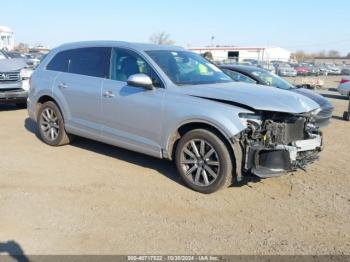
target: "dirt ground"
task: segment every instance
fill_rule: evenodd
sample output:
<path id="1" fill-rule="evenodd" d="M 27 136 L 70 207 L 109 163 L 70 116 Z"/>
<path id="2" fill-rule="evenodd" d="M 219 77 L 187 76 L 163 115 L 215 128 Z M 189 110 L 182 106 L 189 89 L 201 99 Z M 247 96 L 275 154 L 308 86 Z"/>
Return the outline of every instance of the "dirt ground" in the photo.
<path id="1" fill-rule="evenodd" d="M 347 101 L 332 88 L 336 87 L 339 77 L 328 77 L 326 87 L 331 89 L 320 91 L 330 98 L 336 109 L 331 125 L 324 129 L 325 149 L 321 155 L 321 160 L 309 167 L 307 173 L 302 171 L 280 177 L 263 180 L 251 179 L 245 183 L 210 195 L 203 195 L 186 188 L 179 179 L 172 163 L 156 159 L 85 139 L 78 139 L 70 146 L 55 148 L 43 144 L 35 135 L 36 127 L 27 117 L 26 110 L 19 110 L 9 106 L 0 106 L 0 245 L 6 246 L 7 240 L 23 249 L 26 254 L 350 254 L 350 122 L 341 121 L 342 112 L 347 108 Z"/>

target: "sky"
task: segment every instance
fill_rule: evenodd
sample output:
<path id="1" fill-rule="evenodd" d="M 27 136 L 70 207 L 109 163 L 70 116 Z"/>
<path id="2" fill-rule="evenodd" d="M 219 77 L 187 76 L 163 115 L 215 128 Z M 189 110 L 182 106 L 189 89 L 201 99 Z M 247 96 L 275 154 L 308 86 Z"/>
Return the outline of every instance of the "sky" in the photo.
<path id="1" fill-rule="evenodd" d="M 15 32 L 15 42 L 24 42 L 32 45 L 39 43 L 52 48 L 66 42 L 86 40 L 116 40 L 136 42 L 148 42 L 152 33 L 164 31 L 170 34 L 170 38 L 178 45 L 186 47 L 203 47 L 211 44 L 211 37 L 215 36 L 214 44 L 219 45 L 264 46 L 279 46 L 293 51 L 302 50 L 309 52 L 314 52 L 333 49 L 338 50 L 344 55 L 350 52 L 350 1 L 346 0 L 243 0 L 138 0 L 50 0 L 22 0 L 0 0 L 0 24 L 9 27 Z M 5 12 L 10 9 L 14 12 Z"/>

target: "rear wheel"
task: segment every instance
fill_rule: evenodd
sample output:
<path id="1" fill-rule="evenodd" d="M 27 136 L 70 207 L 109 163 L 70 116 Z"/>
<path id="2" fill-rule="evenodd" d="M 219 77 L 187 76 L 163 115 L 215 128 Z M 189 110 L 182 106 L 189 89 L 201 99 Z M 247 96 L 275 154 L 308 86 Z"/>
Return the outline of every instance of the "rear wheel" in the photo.
<path id="1" fill-rule="evenodd" d="M 47 144 L 54 146 L 60 146 L 65 145 L 70 143 L 72 137 L 65 131 L 64 120 L 62 115 L 57 105 L 53 102 L 50 101 L 43 104 L 40 108 L 37 118 L 38 127 L 40 136 L 43 141 Z"/>
<path id="2" fill-rule="evenodd" d="M 198 129 L 187 132 L 181 139 L 176 149 L 175 161 L 179 173 L 187 185 L 191 188 L 199 192 L 209 194 L 231 185 L 232 181 L 232 163 L 229 151 L 224 142 L 215 134 L 205 129 Z"/>

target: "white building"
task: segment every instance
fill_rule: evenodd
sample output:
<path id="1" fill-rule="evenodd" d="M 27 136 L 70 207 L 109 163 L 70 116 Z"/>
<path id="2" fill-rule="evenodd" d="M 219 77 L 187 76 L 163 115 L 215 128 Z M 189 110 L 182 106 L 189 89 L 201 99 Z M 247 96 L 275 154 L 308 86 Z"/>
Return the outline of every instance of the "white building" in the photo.
<path id="1" fill-rule="evenodd" d="M 200 54 L 204 54 L 206 52 L 211 52 L 213 56 L 214 60 L 219 61 L 230 59 L 237 60 L 235 61 L 241 62 L 246 59 L 252 59 L 262 61 L 271 61 L 275 60 L 282 61 L 286 61 L 290 60 L 291 52 L 285 49 L 278 47 L 250 47 L 228 46 L 219 46 L 215 47 L 193 48 L 188 49 L 192 51 Z"/>
<path id="2" fill-rule="evenodd" d="M 13 31 L 9 28 L 5 26 L 0 26 L 0 50 L 3 49 L 9 50 L 9 51 L 14 49 L 14 36 Z"/>

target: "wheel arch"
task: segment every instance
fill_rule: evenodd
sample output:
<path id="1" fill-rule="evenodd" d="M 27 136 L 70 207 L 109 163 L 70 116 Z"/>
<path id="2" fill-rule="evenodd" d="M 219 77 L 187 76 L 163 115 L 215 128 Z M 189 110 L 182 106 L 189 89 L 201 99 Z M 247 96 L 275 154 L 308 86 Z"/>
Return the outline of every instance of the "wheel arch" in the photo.
<path id="1" fill-rule="evenodd" d="M 50 101 L 56 104 L 61 113 L 63 117 L 64 118 L 65 118 L 64 113 L 60 105 L 56 99 L 52 96 L 47 94 L 42 94 L 44 95 L 40 96 L 35 105 L 35 116 L 37 116 L 37 115 L 42 104 L 43 104 Z"/>
<path id="2" fill-rule="evenodd" d="M 217 135 L 220 139 L 221 138 L 228 148 L 232 153 L 233 155 L 232 147 L 232 143 L 228 134 L 223 130 L 216 125 L 212 123 L 206 121 L 200 120 L 195 120 L 193 121 L 187 121 L 180 124 L 171 134 L 168 139 L 167 148 L 167 157 L 171 160 L 173 160 L 175 155 L 176 147 L 181 137 L 188 132 L 195 129 L 203 129 L 208 130 L 212 132 Z"/>
<path id="3" fill-rule="evenodd" d="M 243 153 L 243 149 L 239 141 L 236 136 L 231 137 L 227 135 L 224 131 L 215 125 L 211 123 L 204 121 L 189 121 L 191 122 L 182 123 L 170 137 L 168 141 L 167 154 L 167 158 L 171 160 L 175 160 L 175 154 L 178 143 L 183 135 L 192 130 L 199 129 L 203 129 L 208 130 L 212 132 L 216 135 L 223 141 L 227 148 L 230 154 L 231 160 L 234 165 L 233 167 L 235 171 L 235 175 L 234 179 L 238 181 L 242 181 L 242 173 Z"/>

